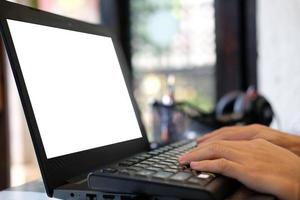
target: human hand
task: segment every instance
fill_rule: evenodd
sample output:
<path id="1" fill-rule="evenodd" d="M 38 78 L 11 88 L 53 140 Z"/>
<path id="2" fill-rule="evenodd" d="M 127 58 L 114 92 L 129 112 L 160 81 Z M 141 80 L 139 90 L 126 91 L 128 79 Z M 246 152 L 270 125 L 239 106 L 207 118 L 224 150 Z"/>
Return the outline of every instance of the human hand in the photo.
<path id="1" fill-rule="evenodd" d="M 197 141 L 198 145 L 202 145 L 209 142 L 221 140 L 243 140 L 264 139 L 272 143 L 285 148 L 291 151 L 300 156 L 300 137 L 291 135 L 277 130 L 272 129 L 263 125 L 253 124 L 254 125 L 242 126 L 234 126 L 221 128 L 214 131 L 201 137 Z"/>
<path id="2" fill-rule="evenodd" d="M 195 148 L 195 149 L 179 158 L 179 162 L 182 164 L 190 163 L 191 168 L 199 171 L 203 171 L 221 174 L 236 179 L 248 187 L 257 191 L 274 195 L 281 199 L 290 200 L 300 199 L 300 158 L 293 153 L 281 147 L 275 145 L 263 139 L 253 139 L 255 140 L 243 141 L 227 141 L 223 140 L 208 142 Z"/>

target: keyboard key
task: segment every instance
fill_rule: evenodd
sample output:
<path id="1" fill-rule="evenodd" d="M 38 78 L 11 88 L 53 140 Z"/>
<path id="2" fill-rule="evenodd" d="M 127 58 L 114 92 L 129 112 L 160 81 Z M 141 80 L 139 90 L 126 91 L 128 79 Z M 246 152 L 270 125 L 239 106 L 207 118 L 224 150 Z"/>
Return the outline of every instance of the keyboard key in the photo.
<path id="1" fill-rule="evenodd" d="M 156 171 L 161 171 L 161 169 L 160 168 L 152 167 L 148 167 L 147 170 Z"/>
<path id="2" fill-rule="evenodd" d="M 174 148 L 170 146 L 167 146 L 166 149 L 168 151 L 172 150 Z"/>
<path id="3" fill-rule="evenodd" d="M 174 169 L 172 169 L 168 168 L 163 170 L 168 172 L 175 173 L 179 171 L 175 169 Z"/>
<path id="4" fill-rule="evenodd" d="M 143 154 L 139 155 L 138 155 L 133 158 L 138 159 L 141 161 L 147 159 L 144 155 L 143 157 Z"/>
<path id="5" fill-rule="evenodd" d="M 148 159 L 152 157 L 152 155 L 148 153 L 143 155 L 145 156 L 143 157 L 147 157 L 145 158 Z"/>
<path id="6" fill-rule="evenodd" d="M 167 159 L 171 157 L 177 156 L 176 155 L 176 153 L 167 152 L 163 154 L 163 156 L 167 156 Z"/>
<path id="7" fill-rule="evenodd" d="M 158 162 L 161 160 L 155 158 L 151 158 L 146 161 L 155 162 L 153 163 Z"/>
<path id="8" fill-rule="evenodd" d="M 172 175 L 174 174 L 170 172 L 160 171 L 161 172 L 157 172 L 157 173 L 153 175 L 153 177 L 163 179 L 165 179 L 171 176 Z"/>
<path id="9" fill-rule="evenodd" d="M 167 159 L 171 156 L 163 154 L 158 156 L 160 158 Z"/>
<path id="10" fill-rule="evenodd" d="M 175 144 L 171 144 L 170 146 L 175 148 L 179 147 L 178 143 L 173 143 Z"/>
<path id="11" fill-rule="evenodd" d="M 210 180 L 201 179 L 194 177 L 193 177 L 189 179 L 188 182 L 189 183 L 195 184 L 203 186 L 207 185 L 210 181 Z"/>
<path id="12" fill-rule="evenodd" d="M 165 165 L 159 164 L 155 164 L 152 166 L 163 169 L 168 167 Z"/>
<path id="13" fill-rule="evenodd" d="M 177 158 L 173 157 L 171 158 L 169 158 L 164 161 L 168 162 L 173 162 L 178 163 Z"/>
<path id="14" fill-rule="evenodd" d="M 176 170 L 180 169 L 180 167 L 175 165 L 170 166 L 168 167 L 172 169 L 178 169 Z"/>
<path id="15" fill-rule="evenodd" d="M 168 160 L 164 160 L 164 162 L 175 165 L 175 164 L 179 164 L 178 161 L 170 159 L 166 159 Z"/>
<path id="16" fill-rule="evenodd" d="M 144 168 L 132 166 L 127 168 L 129 170 L 135 171 L 139 171 L 143 169 Z"/>
<path id="17" fill-rule="evenodd" d="M 125 161 L 129 162 L 136 163 L 140 162 L 140 160 L 135 158 L 130 158 Z"/>
<path id="18" fill-rule="evenodd" d="M 149 176 L 154 173 L 156 172 L 149 170 L 142 170 L 138 172 L 137 171 L 136 175 L 145 176 Z"/>
<path id="19" fill-rule="evenodd" d="M 160 149 L 164 152 L 165 152 L 169 151 L 173 148 L 169 146 L 166 146 Z"/>
<path id="20" fill-rule="evenodd" d="M 136 167 L 142 168 L 146 168 L 150 165 L 144 164 L 139 163 L 134 165 Z"/>
<path id="21" fill-rule="evenodd" d="M 216 177 L 216 175 L 211 173 L 205 172 L 201 172 L 197 177 L 201 179 L 212 179 Z"/>
<path id="22" fill-rule="evenodd" d="M 113 168 L 106 168 L 101 171 L 104 173 L 114 173 L 118 171 L 117 169 Z"/>
<path id="23" fill-rule="evenodd" d="M 142 162 L 141 163 L 141 164 L 152 165 L 155 163 L 147 160 Z"/>
<path id="24" fill-rule="evenodd" d="M 149 154 L 155 156 L 160 154 L 160 153 L 156 151 L 151 151 L 153 152 L 149 152 Z"/>
<path id="25" fill-rule="evenodd" d="M 169 163 L 169 162 L 162 161 L 158 163 L 164 165 L 168 166 L 172 165 L 174 165 Z"/>
<path id="26" fill-rule="evenodd" d="M 129 174 L 133 172 L 126 169 L 121 169 L 120 171 L 119 169 L 119 174 L 126 175 L 131 175 Z"/>
<path id="27" fill-rule="evenodd" d="M 146 159 L 148 159 L 152 157 L 153 156 L 147 153 L 142 153 L 144 154 L 141 154 L 135 157 Z"/>
<path id="28" fill-rule="evenodd" d="M 178 172 L 178 173 L 171 177 L 170 180 L 178 181 L 182 182 L 186 180 L 190 177 L 191 177 L 191 174 L 190 173 L 182 172 Z"/>
<path id="29" fill-rule="evenodd" d="M 153 158 L 157 159 L 159 162 L 165 160 L 167 159 L 163 157 L 157 157 L 159 156 Z"/>
<path id="30" fill-rule="evenodd" d="M 119 166 L 125 167 L 133 165 L 135 163 L 128 161 L 123 161 L 119 163 Z"/>
<path id="31" fill-rule="evenodd" d="M 200 174 L 196 177 L 203 179 L 208 179 L 210 176 L 207 174 Z"/>

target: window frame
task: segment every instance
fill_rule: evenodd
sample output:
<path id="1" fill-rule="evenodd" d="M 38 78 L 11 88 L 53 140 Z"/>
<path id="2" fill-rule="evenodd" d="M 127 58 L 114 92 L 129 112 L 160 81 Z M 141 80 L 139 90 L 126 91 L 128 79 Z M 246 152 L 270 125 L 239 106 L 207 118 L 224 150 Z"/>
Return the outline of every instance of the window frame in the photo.
<path id="1" fill-rule="evenodd" d="M 0 190 L 7 188 L 10 184 L 10 169 L 9 148 L 9 141 L 8 120 L 8 114 L 7 93 L 7 84 L 5 62 L 5 51 L 3 43 L 2 37 L 0 37 L 0 94 L 0 128 L 0 161 L 1 159 L 0 166 Z"/>
<path id="2" fill-rule="evenodd" d="M 225 1 L 219 0 L 215 0 L 216 36 L 217 65 L 216 66 L 216 83 L 217 99 L 219 99 L 228 92 L 235 90 L 245 91 L 250 85 L 257 86 L 257 49 L 256 26 L 256 0 L 229 0 Z"/>

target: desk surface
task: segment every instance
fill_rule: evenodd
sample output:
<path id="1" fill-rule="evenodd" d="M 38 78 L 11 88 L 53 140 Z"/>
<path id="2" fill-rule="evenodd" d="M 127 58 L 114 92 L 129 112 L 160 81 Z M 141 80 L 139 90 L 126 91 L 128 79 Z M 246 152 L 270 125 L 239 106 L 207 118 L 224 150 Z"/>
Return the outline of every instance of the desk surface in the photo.
<path id="1" fill-rule="evenodd" d="M 45 192 L 44 186 L 41 180 L 38 180 L 16 187 L 9 188 L 0 192 L 0 199 L 11 200 L 21 200 L 25 199 L 36 200 L 55 200 L 55 198 L 48 198 Z M 232 196 L 225 200 L 242 200 L 240 199 L 247 200 L 275 200 L 276 198 L 266 195 L 258 194 L 244 187 L 241 187 L 240 189 L 235 192 Z"/>
<path id="2" fill-rule="evenodd" d="M 46 195 L 45 191 L 44 186 L 41 180 L 36 180 L 38 181 L 35 181 L 16 187 L 9 188 L 0 192 L 0 199 L 11 200 L 20 200 L 24 199 L 37 200 L 55 200 L 55 198 L 50 198 Z"/>

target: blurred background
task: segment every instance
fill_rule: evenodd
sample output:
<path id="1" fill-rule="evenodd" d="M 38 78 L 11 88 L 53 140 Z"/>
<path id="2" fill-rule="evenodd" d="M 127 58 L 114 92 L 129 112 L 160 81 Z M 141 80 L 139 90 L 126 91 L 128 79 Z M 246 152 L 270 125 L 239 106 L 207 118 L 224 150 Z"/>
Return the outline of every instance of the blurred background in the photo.
<path id="1" fill-rule="evenodd" d="M 234 90 L 244 91 L 251 85 L 256 86 L 259 92 L 265 96 L 271 103 L 280 123 L 280 129 L 295 134 L 300 134 L 300 93 L 297 92 L 300 87 L 300 63 L 297 55 L 300 48 L 300 40 L 298 36 L 300 32 L 299 17 L 300 1 L 296 0 L 285 1 L 275 0 L 271 2 L 267 0 L 88 0 L 15 0 L 14 2 L 95 24 L 101 24 L 109 26 L 116 31 L 121 42 L 131 75 L 135 98 L 138 102 L 150 141 L 154 141 L 153 101 L 160 101 L 168 104 L 172 100 L 188 102 L 204 111 L 212 111 L 217 101 L 225 94 Z M 19 185 L 32 180 L 38 179 L 40 175 L 28 130 L 13 77 L 3 44 L 1 39 L 0 44 L 0 189 Z M 278 128 L 278 124 L 273 123 L 273 127 Z"/>

